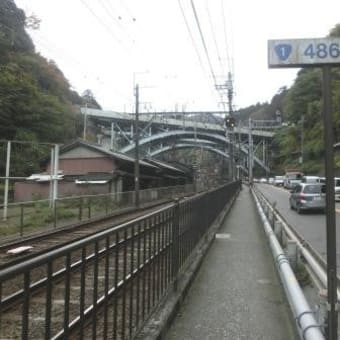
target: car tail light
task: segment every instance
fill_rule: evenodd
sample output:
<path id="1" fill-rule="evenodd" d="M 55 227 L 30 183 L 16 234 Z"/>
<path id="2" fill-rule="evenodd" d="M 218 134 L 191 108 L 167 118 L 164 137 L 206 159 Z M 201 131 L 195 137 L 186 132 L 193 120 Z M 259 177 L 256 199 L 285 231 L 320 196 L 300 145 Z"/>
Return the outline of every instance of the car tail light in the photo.
<path id="1" fill-rule="evenodd" d="M 307 197 L 303 194 L 299 194 L 298 199 L 303 200 L 307 199 L 305 198 Z"/>

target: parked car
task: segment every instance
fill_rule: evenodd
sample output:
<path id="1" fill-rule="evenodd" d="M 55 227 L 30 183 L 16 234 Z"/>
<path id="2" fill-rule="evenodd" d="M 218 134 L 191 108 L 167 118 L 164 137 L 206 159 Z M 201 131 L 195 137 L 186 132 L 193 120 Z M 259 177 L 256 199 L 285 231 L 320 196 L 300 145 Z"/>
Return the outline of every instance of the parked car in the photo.
<path id="1" fill-rule="evenodd" d="M 304 183 L 323 183 L 322 178 L 321 178 L 318 176 L 303 176 L 301 182 Z"/>
<path id="2" fill-rule="evenodd" d="M 301 183 L 302 178 L 304 174 L 300 170 L 294 169 L 287 169 L 284 178 L 284 185 L 283 183 L 284 188 L 285 188 L 291 191 L 294 189 L 297 184 Z"/>
<path id="3" fill-rule="evenodd" d="M 335 177 L 334 180 L 334 187 L 335 197 L 335 201 L 340 201 L 340 179 L 339 177 Z M 326 178 L 324 177 L 320 177 L 320 183 L 321 183 L 325 184 L 326 182 Z"/>
<path id="4" fill-rule="evenodd" d="M 296 185 L 289 198 L 290 209 L 295 209 L 299 215 L 302 211 L 311 210 L 318 210 L 325 211 L 326 204 L 325 193 L 325 185 L 318 183 L 301 183 Z"/>
<path id="5" fill-rule="evenodd" d="M 340 178 L 336 177 L 334 179 L 335 185 L 335 189 L 334 187 L 335 193 L 335 201 L 340 201 Z"/>
<path id="6" fill-rule="evenodd" d="M 276 186 L 283 186 L 284 182 L 284 176 L 275 176 L 274 179 L 274 183 L 272 183 Z"/>

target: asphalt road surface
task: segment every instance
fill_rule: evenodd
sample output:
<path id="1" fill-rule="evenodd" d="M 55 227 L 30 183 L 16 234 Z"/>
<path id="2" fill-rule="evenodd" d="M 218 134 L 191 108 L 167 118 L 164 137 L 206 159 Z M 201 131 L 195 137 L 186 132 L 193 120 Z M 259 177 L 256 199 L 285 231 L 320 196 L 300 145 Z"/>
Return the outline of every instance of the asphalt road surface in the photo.
<path id="1" fill-rule="evenodd" d="M 321 212 L 305 212 L 300 215 L 294 210 L 291 210 L 289 204 L 289 199 L 290 193 L 286 189 L 267 184 L 256 184 L 256 186 L 265 196 L 271 203 L 276 202 L 276 208 L 284 218 L 288 224 L 289 224 L 298 231 L 303 238 L 311 244 L 316 251 L 326 260 L 327 249 L 326 244 L 326 215 Z M 337 230 L 336 238 L 337 238 L 337 264 L 338 272 L 340 269 L 340 231 Z M 340 227 L 340 203 L 336 203 L 336 228 Z"/>

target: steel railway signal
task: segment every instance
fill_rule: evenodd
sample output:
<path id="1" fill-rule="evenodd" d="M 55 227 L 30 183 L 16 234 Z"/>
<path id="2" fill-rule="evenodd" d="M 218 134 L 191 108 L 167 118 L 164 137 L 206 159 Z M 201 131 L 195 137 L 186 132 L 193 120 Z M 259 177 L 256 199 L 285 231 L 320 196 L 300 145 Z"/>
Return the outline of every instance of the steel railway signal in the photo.
<path id="1" fill-rule="evenodd" d="M 233 129 L 235 126 L 235 118 L 231 117 L 226 117 L 225 120 L 226 127 L 229 128 Z"/>

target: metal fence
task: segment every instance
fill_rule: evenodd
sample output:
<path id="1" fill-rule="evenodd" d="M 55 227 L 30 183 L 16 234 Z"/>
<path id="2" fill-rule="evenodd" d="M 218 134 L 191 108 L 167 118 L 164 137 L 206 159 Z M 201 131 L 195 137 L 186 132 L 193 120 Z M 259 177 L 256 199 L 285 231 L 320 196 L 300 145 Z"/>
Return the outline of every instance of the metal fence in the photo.
<path id="1" fill-rule="evenodd" d="M 132 339 L 140 330 L 153 311 L 173 286 L 183 267 L 199 241 L 226 205 L 238 192 L 241 183 L 234 182 L 209 192 L 171 203 L 166 207 L 134 220 L 112 228 L 9 268 L 0 271 L 0 339 L 17 339 Z"/>
<path id="2" fill-rule="evenodd" d="M 135 191 L 130 191 L 111 194 L 77 196 L 61 198 L 55 200 L 53 206 L 51 200 L 40 200 L 8 204 L 7 209 L 7 216 L 6 220 L 0 220 L 0 234 L 1 242 L 5 242 L 13 238 L 38 232 L 49 229 L 58 228 L 96 218 L 107 216 L 123 209 L 133 208 L 135 204 Z M 153 201 L 169 199 L 181 194 L 188 194 L 194 192 L 194 186 L 191 184 L 185 185 L 140 190 L 140 204 L 143 205 Z M 0 205 L 0 216 L 2 216 L 2 212 L 5 207 Z"/>

